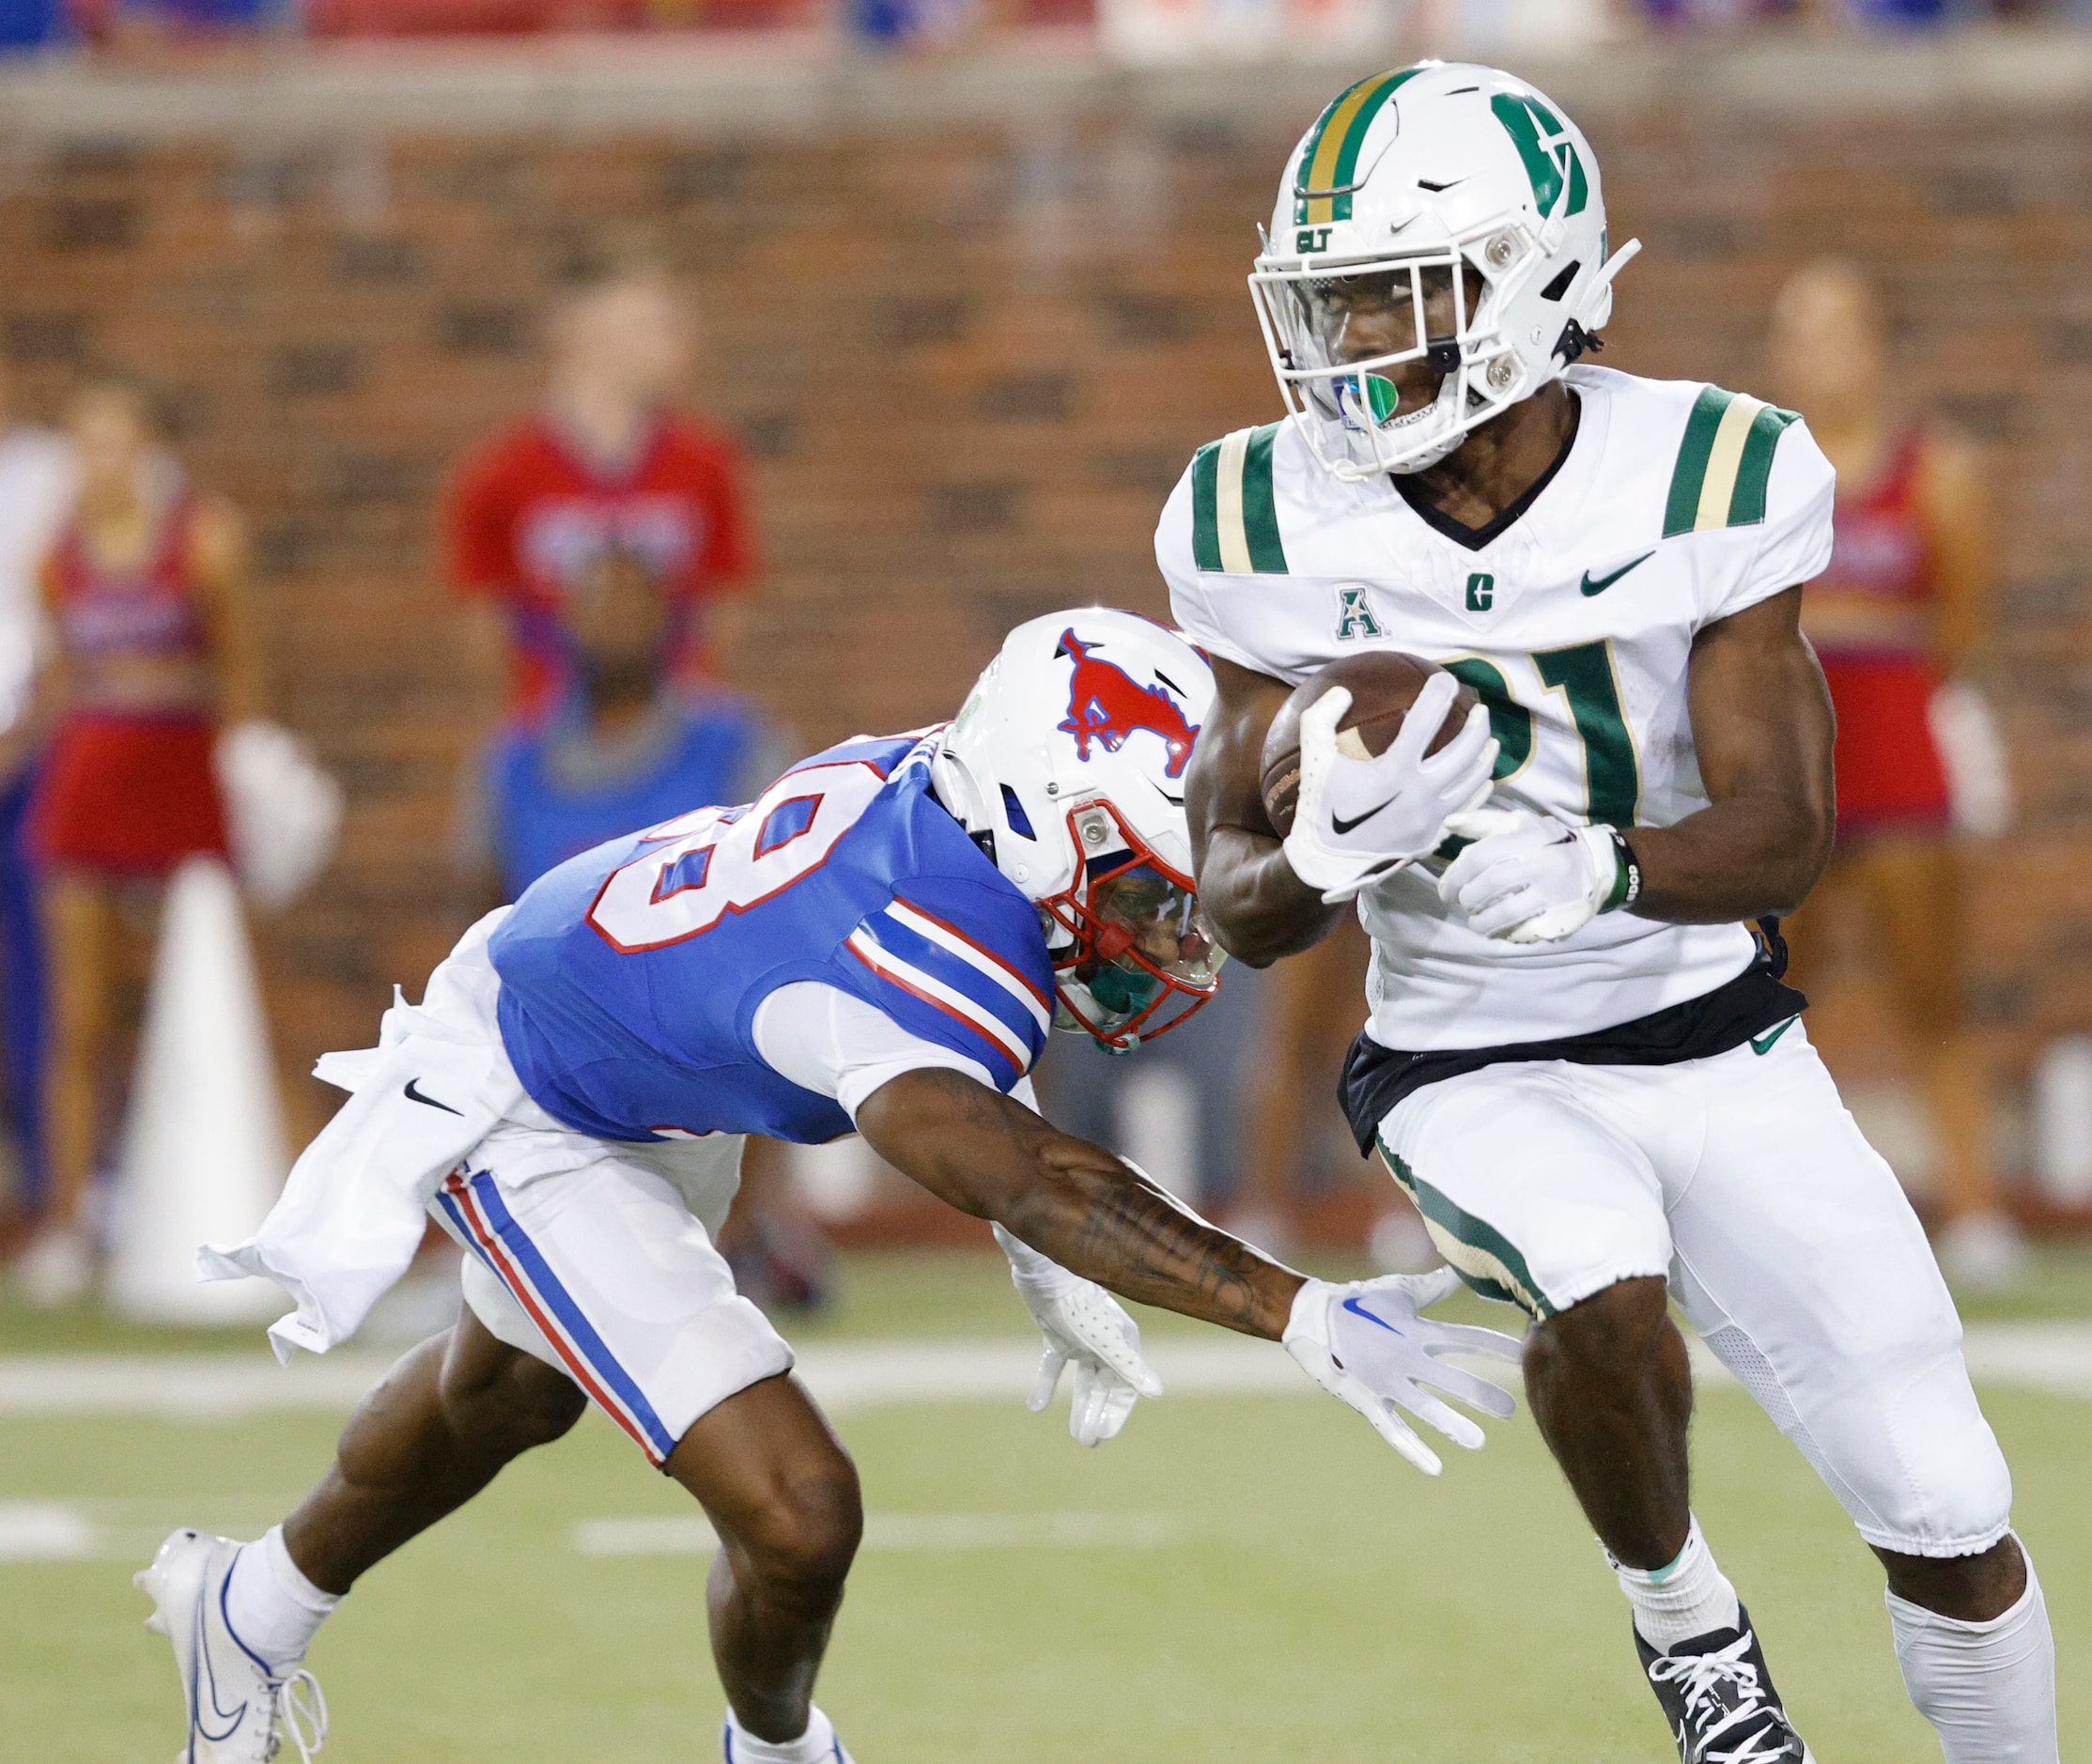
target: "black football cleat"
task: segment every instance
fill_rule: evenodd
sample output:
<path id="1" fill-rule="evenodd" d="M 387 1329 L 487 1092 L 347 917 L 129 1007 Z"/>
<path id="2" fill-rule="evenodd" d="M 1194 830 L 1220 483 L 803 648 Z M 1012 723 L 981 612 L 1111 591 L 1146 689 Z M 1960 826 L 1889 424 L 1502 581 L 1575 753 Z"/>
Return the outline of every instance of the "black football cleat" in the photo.
<path id="1" fill-rule="evenodd" d="M 1677 1743 L 1681 1764 L 1814 1764 L 1813 1756 L 1790 1721 L 1771 1679 L 1765 1658 L 1746 1614 L 1740 1606 L 1740 1628 L 1713 1631 L 1660 1654 L 1635 1631 L 1637 1653 Z"/>

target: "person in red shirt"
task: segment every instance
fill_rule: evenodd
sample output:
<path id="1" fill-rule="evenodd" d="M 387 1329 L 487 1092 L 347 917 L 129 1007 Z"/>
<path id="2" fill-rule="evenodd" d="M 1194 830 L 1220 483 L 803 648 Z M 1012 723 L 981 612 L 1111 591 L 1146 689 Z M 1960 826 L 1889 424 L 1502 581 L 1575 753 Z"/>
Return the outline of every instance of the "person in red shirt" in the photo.
<path id="1" fill-rule="evenodd" d="M 1963 967 L 1968 940 L 1963 852 L 1953 832 L 2003 830 L 2003 761 L 1986 720 L 1972 741 L 1967 717 L 1985 718 L 1975 689 L 1960 678 L 1987 634 L 1994 547 L 1981 460 L 1973 443 L 1950 428 L 1900 408 L 1891 391 L 1882 312 L 1873 288 L 1853 265 L 1826 259 L 1795 273 L 1774 302 L 1771 366 L 1838 472 L 1834 558 L 1804 594 L 1802 623 L 1821 661 L 1836 717 L 1836 854 L 1805 907 L 1786 926 L 1797 976 L 1806 985 L 1826 952 L 1828 928 L 1841 916 L 1861 916 L 1888 977 L 1898 1026 L 1919 1058 L 1940 1152 L 1941 1263 L 1961 1285 L 2002 1286 L 2017 1277 L 2025 1252 L 2002 1203 L 1990 1153 L 1991 1081 L 1982 1036 L 1963 1019 Z"/>
<path id="2" fill-rule="evenodd" d="M 705 672 L 722 642 L 720 598 L 748 580 L 753 566 L 736 455 L 724 436 L 672 406 L 691 367 L 694 326 L 666 270 L 650 260 L 627 258 L 605 263 L 568 288 L 551 317 L 549 386 L 539 410 L 491 440 L 465 461 L 453 481 L 446 511 L 448 566 L 454 587 L 496 608 L 506 637 L 482 645 L 507 648 L 508 713 L 535 716 L 558 699 L 567 682 L 568 598 L 605 552 L 639 558 L 666 586 L 675 612 L 669 642 L 672 672 L 686 678 Z"/>

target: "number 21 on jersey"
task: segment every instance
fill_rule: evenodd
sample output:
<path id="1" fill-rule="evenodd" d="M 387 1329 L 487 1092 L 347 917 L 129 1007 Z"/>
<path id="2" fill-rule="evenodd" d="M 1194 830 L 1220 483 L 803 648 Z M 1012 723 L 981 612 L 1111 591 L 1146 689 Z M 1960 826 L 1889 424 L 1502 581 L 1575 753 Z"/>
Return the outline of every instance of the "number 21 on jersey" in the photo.
<path id="1" fill-rule="evenodd" d="M 854 825 L 887 781 L 865 763 L 852 761 L 800 768 L 783 776 L 752 805 L 734 808 L 705 807 L 659 826 L 642 836 L 649 847 L 610 875 L 588 912 L 589 923 L 619 952 L 631 954 L 679 943 L 712 929 L 729 915 L 747 912 L 794 885 L 827 859 L 838 839 Z"/>
<path id="2" fill-rule="evenodd" d="M 1622 710 L 1610 646 L 1602 641 L 1532 654 L 1529 658 L 1545 689 L 1562 692 L 1584 751 L 1588 818 L 1592 824 L 1630 827 L 1636 823 L 1640 785 L 1637 758 Z M 1504 672 L 1492 660 L 1469 656 L 1444 663 L 1447 670 L 1473 689 L 1487 709 L 1500 750 L 1495 775 L 1500 780 L 1520 771 L 1531 757 L 1535 736 L 1533 711 L 1513 698 Z"/>

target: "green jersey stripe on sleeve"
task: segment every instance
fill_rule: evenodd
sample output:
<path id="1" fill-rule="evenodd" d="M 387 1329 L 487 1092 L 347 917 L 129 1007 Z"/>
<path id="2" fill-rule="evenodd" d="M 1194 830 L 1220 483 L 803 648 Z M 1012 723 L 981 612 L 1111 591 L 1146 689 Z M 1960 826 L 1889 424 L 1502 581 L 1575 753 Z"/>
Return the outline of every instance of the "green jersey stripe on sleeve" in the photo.
<path id="1" fill-rule="evenodd" d="M 1222 566 L 1217 532 L 1216 506 L 1217 456 L 1222 443 L 1216 441 L 1199 448 L 1192 464 L 1193 546 L 1195 567 L 1201 571 L 1218 571 Z"/>
<path id="2" fill-rule="evenodd" d="M 1714 430 L 1694 523 L 1694 531 L 1714 530 L 1727 525 L 1746 441 L 1758 413 L 1765 408 L 1762 402 L 1743 395 L 1731 395 Z"/>
<path id="3" fill-rule="evenodd" d="M 1286 574 L 1288 566 L 1278 527 L 1273 481 L 1273 449 L 1279 425 L 1238 430 L 1199 451 L 1193 465 L 1194 561 L 1199 570 L 1236 574 Z"/>
<path id="4" fill-rule="evenodd" d="M 1664 538 L 1693 532 L 1760 524 L 1765 518 L 1769 480 L 1780 434 L 1799 418 L 1796 413 L 1711 385 L 1701 390 L 1688 419 L 1666 500 Z"/>
<path id="5" fill-rule="evenodd" d="M 1220 441 L 1216 461 L 1216 526 L 1220 570 L 1232 574 L 1247 574 L 1252 570 L 1244 522 L 1243 499 L 1245 467 L 1248 438 L 1252 431 L 1246 429 L 1232 432 Z"/>
<path id="6" fill-rule="evenodd" d="M 1735 395 L 1710 384 L 1700 392 L 1686 424 L 1666 501 L 1663 537 L 1668 538 L 1696 530 L 1709 462 L 1717 430 Z"/>
<path id="7" fill-rule="evenodd" d="M 1727 524 L 1731 527 L 1759 524 L 1765 518 L 1769 480 L 1779 438 L 1788 426 L 1800 419 L 1796 412 L 1763 404 L 1756 412 L 1744 439 L 1735 480 L 1727 513 Z"/>
<path id="8" fill-rule="evenodd" d="M 1273 424 L 1250 430 L 1244 455 L 1242 509 L 1245 538 L 1251 569 L 1260 573 L 1287 573 L 1288 566 L 1278 522 L 1273 478 L 1273 449 L 1280 425 Z"/>

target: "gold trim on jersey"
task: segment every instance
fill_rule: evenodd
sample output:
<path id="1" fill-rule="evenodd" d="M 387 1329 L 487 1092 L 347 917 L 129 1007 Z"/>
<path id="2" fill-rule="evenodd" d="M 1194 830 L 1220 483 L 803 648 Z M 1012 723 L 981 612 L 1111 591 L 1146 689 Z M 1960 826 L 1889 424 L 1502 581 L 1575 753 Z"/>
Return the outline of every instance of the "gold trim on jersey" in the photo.
<path id="1" fill-rule="evenodd" d="M 1238 574 L 1282 574 L 1289 570 L 1278 526 L 1273 482 L 1273 451 L 1280 425 L 1241 429 L 1198 450 L 1192 468 L 1194 563 L 1199 570 Z"/>
<path id="2" fill-rule="evenodd" d="M 1728 525 L 1728 512 L 1743 454 L 1744 441 L 1758 412 L 1767 408 L 1764 401 L 1739 393 L 1722 413 L 1714 433 L 1696 513 L 1695 531 Z"/>
<path id="3" fill-rule="evenodd" d="M 1798 416 L 1759 400 L 1710 385 L 1701 390 L 1686 421 L 1666 504 L 1663 536 L 1667 539 L 1686 533 L 1759 524 L 1765 517 L 1769 481 L 1779 436 Z"/>

